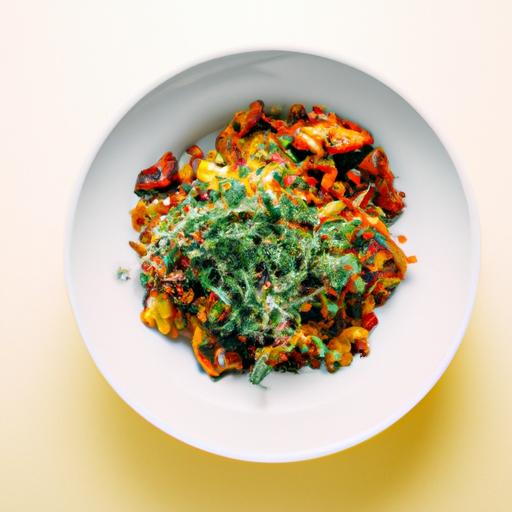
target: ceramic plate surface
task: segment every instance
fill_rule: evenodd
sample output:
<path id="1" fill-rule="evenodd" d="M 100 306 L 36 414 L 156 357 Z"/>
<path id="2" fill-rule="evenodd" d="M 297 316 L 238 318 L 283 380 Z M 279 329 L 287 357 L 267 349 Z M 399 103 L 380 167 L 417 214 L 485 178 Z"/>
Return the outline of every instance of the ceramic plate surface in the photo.
<path id="1" fill-rule="evenodd" d="M 66 260 L 66 271 L 72 305 L 84 340 L 101 372 L 124 400 L 150 422 L 175 437 L 204 450 L 239 459 L 258 461 L 288 461 L 312 458 L 341 450 L 377 434 L 405 414 L 430 390 L 449 364 L 462 338 L 474 300 L 479 262 L 478 230 L 474 206 L 468 198 L 467 187 L 442 142 L 424 119 L 398 94 L 373 77 L 347 65 L 322 57 L 287 51 L 257 51 L 221 57 L 189 68 L 149 92 L 128 111 L 102 142 L 85 174 L 70 223 Z M 369 129 L 386 151 L 397 178 L 397 189 L 406 191 L 407 209 L 390 231 L 407 236 L 404 252 L 418 256 L 418 265 L 411 265 L 406 279 L 388 303 L 377 311 L 380 323 L 370 336 L 371 355 L 334 374 L 308 370 L 295 374 L 272 374 L 264 381 L 265 387 L 251 385 L 246 376 L 231 375 L 215 383 L 199 370 L 187 340 L 170 341 L 140 323 L 142 291 L 137 279 L 138 259 L 126 242 L 135 238 L 128 213 L 137 200 L 132 191 L 138 171 L 153 164 L 165 150 L 180 155 L 186 147 L 218 129 L 231 118 L 231 114 L 259 97 L 268 105 L 322 104 Z M 125 283 L 115 279 L 117 267 L 131 267 L 133 278 Z"/>

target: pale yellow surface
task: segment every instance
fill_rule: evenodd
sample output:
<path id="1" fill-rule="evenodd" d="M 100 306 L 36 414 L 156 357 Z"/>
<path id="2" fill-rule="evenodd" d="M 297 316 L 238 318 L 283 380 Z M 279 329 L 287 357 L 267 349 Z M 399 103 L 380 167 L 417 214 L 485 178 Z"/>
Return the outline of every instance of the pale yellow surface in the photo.
<path id="1" fill-rule="evenodd" d="M 235 510 L 478 511 L 512 511 L 511 294 L 511 158 L 511 10 L 507 1 L 351 2 L 283 2 L 279 8 L 260 0 L 251 9 L 242 2 L 209 2 L 203 6 L 193 2 L 4 2 L 1 11 L 0 150 L 2 241 L 1 245 L 0 502 L 1 511 L 164 511 Z M 243 463 L 210 455 L 180 443 L 147 423 L 119 399 L 96 369 L 80 337 L 66 296 L 63 272 L 63 236 L 72 191 L 94 143 L 131 99 L 173 70 L 213 54 L 261 45 L 302 48 L 331 53 L 365 67 L 398 87 L 439 127 L 466 163 L 466 171 L 476 193 L 482 224 L 482 271 L 475 311 L 459 353 L 434 390 L 407 416 L 376 438 L 345 452 L 314 461 L 281 465 Z"/>

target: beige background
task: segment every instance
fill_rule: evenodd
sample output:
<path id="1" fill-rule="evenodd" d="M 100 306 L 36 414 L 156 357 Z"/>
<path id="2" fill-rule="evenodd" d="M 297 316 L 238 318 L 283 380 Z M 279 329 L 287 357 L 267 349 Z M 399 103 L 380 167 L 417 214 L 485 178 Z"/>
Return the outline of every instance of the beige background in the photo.
<path id="1" fill-rule="evenodd" d="M 135 510 L 356 510 L 360 511 L 511 510 L 512 434 L 510 303 L 510 193 L 512 172 L 510 155 L 512 10 L 508 1 L 348 2 L 266 2 L 204 2 L 9 2 L 2 0 L 0 22 L 1 79 L 0 84 L 0 167 L 2 190 L 0 406 L 0 511 Z M 63 236 L 73 188 L 97 139 L 132 100 L 170 72 L 214 54 L 264 45 L 326 52 L 364 67 L 399 88 L 434 123 L 462 157 L 480 208 L 482 231 L 482 271 L 475 311 L 461 348 L 445 375 L 420 405 L 390 429 L 362 445 L 320 460 L 282 465 L 267 465 L 238 462 L 206 454 L 168 437 L 139 417 L 115 395 L 96 369 L 80 337 L 67 300 L 63 275 Z"/>

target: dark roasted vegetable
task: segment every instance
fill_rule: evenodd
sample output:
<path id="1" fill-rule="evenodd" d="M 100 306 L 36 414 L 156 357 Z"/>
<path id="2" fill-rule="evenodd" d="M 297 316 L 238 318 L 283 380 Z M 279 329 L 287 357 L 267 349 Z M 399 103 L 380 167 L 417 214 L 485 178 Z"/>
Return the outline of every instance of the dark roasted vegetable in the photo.
<path id="1" fill-rule="evenodd" d="M 149 192 L 162 192 L 170 189 L 177 177 L 177 162 L 172 152 L 166 152 L 155 165 L 141 171 L 138 176 L 136 181 L 135 190 L 134 190 L 137 195 L 141 196 Z"/>

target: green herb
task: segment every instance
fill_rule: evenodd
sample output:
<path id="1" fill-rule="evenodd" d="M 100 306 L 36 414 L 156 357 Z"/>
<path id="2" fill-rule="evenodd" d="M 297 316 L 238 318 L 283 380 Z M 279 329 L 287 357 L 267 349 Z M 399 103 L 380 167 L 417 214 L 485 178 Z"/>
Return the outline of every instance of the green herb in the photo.
<path id="1" fill-rule="evenodd" d="M 365 283 L 361 277 L 357 277 L 354 281 L 354 286 L 357 292 L 358 293 L 362 294 L 364 292 L 365 288 Z"/>
<path id="2" fill-rule="evenodd" d="M 281 144 L 284 148 L 287 148 L 293 141 L 293 137 L 289 135 L 285 135 L 278 137 L 278 138 Z"/>
<path id="3" fill-rule="evenodd" d="M 145 289 L 147 285 L 149 277 L 146 273 L 142 272 L 141 272 L 139 276 L 139 280 L 142 287 Z"/>
<path id="4" fill-rule="evenodd" d="M 298 223 L 312 226 L 316 226 L 319 222 L 317 209 L 313 207 L 309 207 L 303 199 L 298 198 L 295 205 L 286 195 L 282 195 L 279 204 L 279 208 L 283 219 Z"/>
<path id="5" fill-rule="evenodd" d="M 244 178 L 248 176 L 250 172 L 250 169 L 246 166 L 240 166 L 238 170 L 238 173 L 240 178 Z"/>
<path id="6" fill-rule="evenodd" d="M 323 359 L 328 351 L 328 349 L 326 345 L 325 345 L 321 339 L 316 336 L 311 336 L 311 340 L 315 345 L 318 351 L 318 356 Z"/>
<path id="7" fill-rule="evenodd" d="M 236 180 L 225 180 L 230 186 L 228 189 L 222 192 L 223 197 L 226 202 L 228 207 L 232 208 L 236 208 L 240 203 L 246 196 L 246 189 L 243 183 Z M 220 181 L 222 185 L 224 180 Z"/>
<path id="8" fill-rule="evenodd" d="M 268 356 L 265 354 L 258 359 L 257 359 L 249 376 L 249 381 L 253 384 L 260 384 L 263 379 L 272 371 L 272 367 L 267 364 Z"/>
<path id="9" fill-rule="evenodd" d="M 312 269 L 313 274 L 323 281 L 327 281 L 334 290 L 340 292 L 346 284 L 350 276 L 361 272 L 361 264 L 355 255 L 351 253 L 338 256 L 326 252 L 319 255 L 314 261 L 314 265 Z"/>

